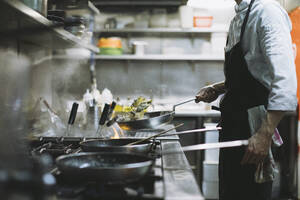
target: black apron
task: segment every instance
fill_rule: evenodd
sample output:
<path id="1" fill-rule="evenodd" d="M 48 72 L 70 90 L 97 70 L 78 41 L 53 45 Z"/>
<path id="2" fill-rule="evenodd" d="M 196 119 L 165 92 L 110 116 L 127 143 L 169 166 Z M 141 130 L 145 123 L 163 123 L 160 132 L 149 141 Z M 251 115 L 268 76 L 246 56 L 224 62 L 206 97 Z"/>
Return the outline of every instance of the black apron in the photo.
<path id="1" fill-rule="evenodd" d="M 234 140 L 247 139 L 251 137 L 248 119 L 247 109 L 260 105 L 267 105 L 269 93 L 268 89 L 255 79 L 249 71 L 246 61 L 244 57 L 244 52 L 242 48 L 242 42 L 245 29 L 254 0 L 252 0 L 250 4 L 242 26 L 240 40 L 230 51 L 225 53 L 225 61 L 224 68 L 226 92 L 220 104 L 221 116 L 221 120 L 220 124 L 222 127 L 219 138 L 220 141 L 229 141 Z M 220 149 L 219 170 L 219 192 L 220 200 L 266 200 L 271 199 L 272 182 L 260 184 L 255 182 L 255 176 L 256 166 L 248 164 L 244 166 L 240 164 L 245 152 L 245 147 L 238 148 Z"/>

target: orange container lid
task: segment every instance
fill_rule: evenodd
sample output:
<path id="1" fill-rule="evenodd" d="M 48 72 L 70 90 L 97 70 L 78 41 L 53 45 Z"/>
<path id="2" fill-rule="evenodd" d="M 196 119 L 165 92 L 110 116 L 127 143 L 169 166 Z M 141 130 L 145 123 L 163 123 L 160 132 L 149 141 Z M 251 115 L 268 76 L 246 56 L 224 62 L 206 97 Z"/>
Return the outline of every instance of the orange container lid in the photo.
<path id="1" fill-rule="evenodd" d="M 98 47 L 103 48 L 122 48 L 122 43 L 120 38 L 115 37 L 111 37 L 109 38 L 100 38 L 98 42 Z"/>

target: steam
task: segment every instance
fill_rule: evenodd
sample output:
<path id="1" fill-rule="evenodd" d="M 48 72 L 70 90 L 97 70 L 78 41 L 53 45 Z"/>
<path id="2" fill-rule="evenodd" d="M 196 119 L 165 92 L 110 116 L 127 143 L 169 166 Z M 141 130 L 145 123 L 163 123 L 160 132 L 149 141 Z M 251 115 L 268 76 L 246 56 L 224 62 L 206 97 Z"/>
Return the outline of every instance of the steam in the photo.
<path id="1" fill-rule="evenodd" d="M 76 102 L 80 104 L 75 122 L 71 128 L 71 132 L 67 135 L 78 137 L 87 137 L 95 134 L 95 130 L 88 130 L 84 125 L 85 107 L 82 103 L 82 97 L 86 89 L 90 87 L 90 72 L 87 64 L 87 60 L 52 59 L 51 62 L 41 64 L 36 68 L 41 68 L 37 73 L 39 79 L 43 79 L 37 81 L 33 80 L 33 86 L 39 85 L 38 90 L 33 98 L 36 103 L 33 114 L 34 123 L 32 127 L 34 137 L 35 136 L 48 136 L 55 137 L 66 136 L 67 125 L 72 103 Z M 41 98 L 46 100 L 49 104 L 54 113 L 45 106 Z M 48 75 L 43 78 L 39 78 L 44 74 Z M 47 89 L 48 86 L 50 91 L 42 91 Z"/>
<path id="2" fill-rule="evenodd" d="M 30 164 L 26 158 L 27 146 L 25 143 L 24 136 L 27 130 L 27 116 L 25 110 L 28 100 L 28 96 L 30 68 L 30 61 L 25 57 L 17 54 L 13 51 L 9 50 L 8 51 L 0 50 L 0 67 L 1 71 L 0 76 L 0 132 L 0 156 L 1 162 L 0 167 L 8 169 L 18 169 L 23 168 Z"/>

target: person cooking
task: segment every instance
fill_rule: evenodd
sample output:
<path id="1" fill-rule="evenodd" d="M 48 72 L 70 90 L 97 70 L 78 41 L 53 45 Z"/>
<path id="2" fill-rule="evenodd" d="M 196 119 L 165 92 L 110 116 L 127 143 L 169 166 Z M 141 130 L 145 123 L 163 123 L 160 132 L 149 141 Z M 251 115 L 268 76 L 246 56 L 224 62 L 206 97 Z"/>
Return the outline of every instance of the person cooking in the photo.
<path id="1" fill-rule="evenodd" d="M 224 94 L 220 102 L 221 120 L 219 125 L 223 128 L 220 132 L 219 141 L 227 141 L 248 139 L 249 143 L 247 147 L 221 149 L 219 160 L 219 192 L 220 200 L 267 200 L 271 199 L 274 163 L 270 149 L 274 132 L 279 122 L 287 111 L 295 111 L 297 104 L 297 89 L 296 76 L 291 37 L 291 23 L 285 10 L 274 0 L 235 0 L 237 4 L 235 8 L 236 15 L 231 22 L 227 44 L 225 50 L 225 60 L 224 67 L 225 81 L 202 88 L 196 96 L 196 102 L 211 102 L 217 99 L 219 95 Z M 251 131 L 250 114 L 255 120 L 262 121 L 255 131 Z"/>

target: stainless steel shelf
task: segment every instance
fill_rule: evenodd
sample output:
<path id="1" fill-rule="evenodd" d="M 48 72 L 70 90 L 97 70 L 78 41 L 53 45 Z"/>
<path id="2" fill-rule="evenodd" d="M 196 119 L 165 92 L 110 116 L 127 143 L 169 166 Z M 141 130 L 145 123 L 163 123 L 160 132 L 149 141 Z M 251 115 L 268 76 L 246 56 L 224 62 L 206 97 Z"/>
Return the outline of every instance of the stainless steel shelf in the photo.
<path id="1" fill-rule="evenodd" d="M 223 56 L 209 55 L 204 55 L 198 54 L 200 55 L 145 55 L 141 56 L 133 55 L 111 55 L 113 56 L 107 55 L 99 55 L 95 56 L 95 59 L 100 60 L 148 60 L 167 61 L 224 61 L 224 57 Z"/>
<path id="2" fill-rule="evenodd" d="M 226 33 L 228 32 L 228 28 L 224 26 L 214 26 L 216 27 L 206 28 L 192 28 L 188 29 L 176 28 L 135 28 L 115 29 L 107 29 L 97 30 L 94 32 L 99 33 L 191 33 L 189 34 L 196 33 Z"/>
<path id="3" fill-rule="evenodd" d="M 94 52 L 99 52 L 99 50 L 96 46 L 84 43 L 81 39 L 61 28 L 56 27 L 53 23 L 36 11 L 30 8 L 18 0 L 0 0 L 0 10 L 1 24 L 7 23 L 11 23 L 11 21 L 5 22 L 8 17 L 6 16 L 8 15 L 10 19 L 14 21 L 14 26 L 1 26 L 0 30 L 1 34 L 7 37 L 17 37 L 19 40 L 36 45 L 54 49 L 62 49 L 75 46 L 88 49 Z"/>

